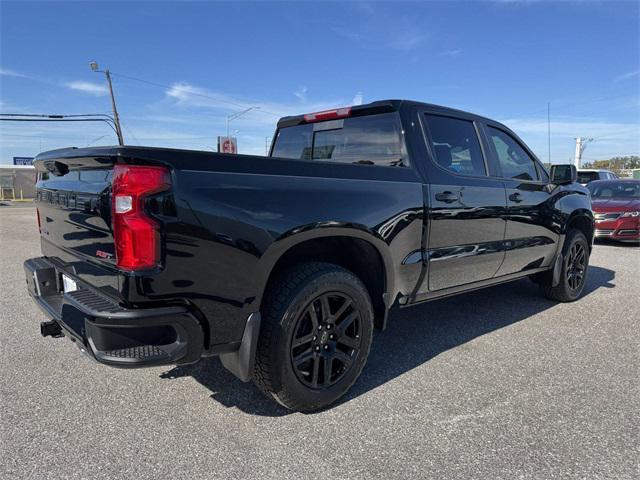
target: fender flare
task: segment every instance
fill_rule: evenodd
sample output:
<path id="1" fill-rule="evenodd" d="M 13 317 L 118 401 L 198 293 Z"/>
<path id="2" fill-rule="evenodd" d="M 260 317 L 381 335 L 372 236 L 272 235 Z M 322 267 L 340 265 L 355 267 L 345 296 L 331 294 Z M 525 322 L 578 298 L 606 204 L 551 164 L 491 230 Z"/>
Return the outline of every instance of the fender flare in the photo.
<path id="1" fill-rule="evenodd" d="M 298 227 L 282 235 L 269 246 L 260 259 L 258 266 L 258 276 L 256 284 L 260 286 L 256 298 L 257 305 L 261 305 L 265 290 L 270 276 L 278 262 L 290 249 L 307 241 L 325 238 L 346 237 L 363 240 L 373 246 L 381 257 L 385 275 L 385 285 L 383 297 L 387 311 L 395 298 L 395 271 L 388 245 L 373 232 L 363 227 L 351 225 L 336 226 L 337 222 L 326 222 L 331 225 L 322 225 L 314 224 L 307 227 Z"/>
<path id="2" fill-rule="evenodd" d="M 568 232 L 568 226 L 577 219 L 584 218 L 590 225 L 591 231 L 591 235 L 587 235 L 587 239 L 590 249 L 593 243 L 593 237 L 595 230 L 595 218 L 591 209 L 585 208 L 581 208 L 575 210 L 571 212 L 563 226 L 562 234 L 566 235 Z"/>

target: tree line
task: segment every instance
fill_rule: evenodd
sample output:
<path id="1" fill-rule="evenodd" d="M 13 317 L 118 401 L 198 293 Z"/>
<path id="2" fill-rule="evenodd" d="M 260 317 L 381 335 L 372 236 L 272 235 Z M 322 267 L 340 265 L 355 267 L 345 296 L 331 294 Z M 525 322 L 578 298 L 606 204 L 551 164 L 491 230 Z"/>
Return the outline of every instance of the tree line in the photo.
<path id="1" fill-rule="evenodd" d="M 640 156 L 617 156 L 607 160 L 596 160 L 592 162 L 583 163 L 582 168 L 605 169 L 612 171 L 618 175 L 622 170 L 640 168 Z"/>

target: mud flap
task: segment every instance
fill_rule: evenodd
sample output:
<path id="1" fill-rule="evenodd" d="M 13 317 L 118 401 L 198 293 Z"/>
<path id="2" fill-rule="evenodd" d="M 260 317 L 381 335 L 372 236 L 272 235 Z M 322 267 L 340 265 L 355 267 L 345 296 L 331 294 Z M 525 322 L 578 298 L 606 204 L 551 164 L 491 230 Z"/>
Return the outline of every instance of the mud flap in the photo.
<path id="1" fill-rule="evenodd" d="M 564 258 L 562 252 L 559 252 L 556 258 L 555 264 L 554 265 L 552 283 L 552 287 L 556 287 L 559 284 L 561 275 L 563 262 Z"/>
<path id="2" fill-rule="evenodd" d="M 239 349 L 233 352 L 220 354 L 220 359 L 224 367 L 241 380 L 241 381 L 246 382 L 250 380 L 254 369 L 255 360 L 257 345 L 260 329 L 261 318 L 260 313 L 252 313 L 248 318 Z"/>

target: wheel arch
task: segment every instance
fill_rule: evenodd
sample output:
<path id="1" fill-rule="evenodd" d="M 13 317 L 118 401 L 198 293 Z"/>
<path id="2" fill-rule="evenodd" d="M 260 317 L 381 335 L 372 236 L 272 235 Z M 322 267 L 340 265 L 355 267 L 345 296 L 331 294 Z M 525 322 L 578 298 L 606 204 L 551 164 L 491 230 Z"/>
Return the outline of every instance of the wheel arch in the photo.
<path id="1" fill-rule="evenodd" d="M 292 265 L 306 261 L 321 261 L 338 265 L 351 271 L 363 281 L 370 295 L 374 310 L 374 320 L 376 328 L 382 329 L 386 326 L 387 314 L 393 300 L 392 294 L 394 287 L 393 265 L 388 245 L 369 231 L 351 228 L 330 227 L 309 230 L 284 236 L 270 247 L 260 259 L 262 276 L 259 283 L 262 287 L 256 302 L 262 307 L 265 295 L 274 279 Z"/>
<path id="2" fill-rule="evenodd" d="M 593 213 L 589 210 L 581 210 L 583 209 L 572 212 L 565 225 L 564 233 L 565 235 L 572 229 L 578 229 L 584 234 L 587 239 L 590 251 L 592 249 L 595 227 L 595 223 Z"/>

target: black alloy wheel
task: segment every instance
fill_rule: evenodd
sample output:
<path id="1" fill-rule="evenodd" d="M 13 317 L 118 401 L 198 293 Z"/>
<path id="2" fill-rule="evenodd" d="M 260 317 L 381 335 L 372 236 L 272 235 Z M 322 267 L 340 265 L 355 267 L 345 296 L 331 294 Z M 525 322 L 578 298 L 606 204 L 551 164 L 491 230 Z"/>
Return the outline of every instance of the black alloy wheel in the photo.
<path id="1" fill-rule="evenodd" d="M 352 298 L 340 292 L 329 292 L 314 298 L 298 317 L 291 344 L 290 357 L 297 378 L 308 387 L 315 389 L 327 388 L 340 381 L 350 369 L 361 347 L 361 316 Z"/>
<path id="2" fill-rule="evenodd" d="M 573 229 L 567 232 L 561 255 L 562 265 L 560 274 L 557 285 L 553 285 L 553 270 L 540 274 L 536 274 L 533 278 L 540 286 L 547 297 L 553 300 L 563 302 L 571 302 L 576 300 L 582 296 L 585 286 L 588 273 L 589 257 L 590 253 L 589 244 L 584 233 L 577 229 Z"/>
<path id="3" fill-rule="evenodd" d="M 265 394 L 287 408 L 304 412 L 313 412 L 329 406 L 345 394 L 356 381 L 364 368 L 372 344 L 374 314 L 370 295 L 362 280 L 352 272 L 335 264 L 320 262 L 304 262 L 292 266 L 280 274 L 270 285 L 261 308 L 262 319 L 253 375 L 253 381 Z"/>
<path id="4" fill-rule="evenodd" d="M 576 291 L 580 289 L 584 281 L 586 268 L 586 262 L 587 254 L 584 245 L 580 243 L 576 243 L 571 246 L 567 262 L 566 275 L 568 285 L 571 290 Z"/>

